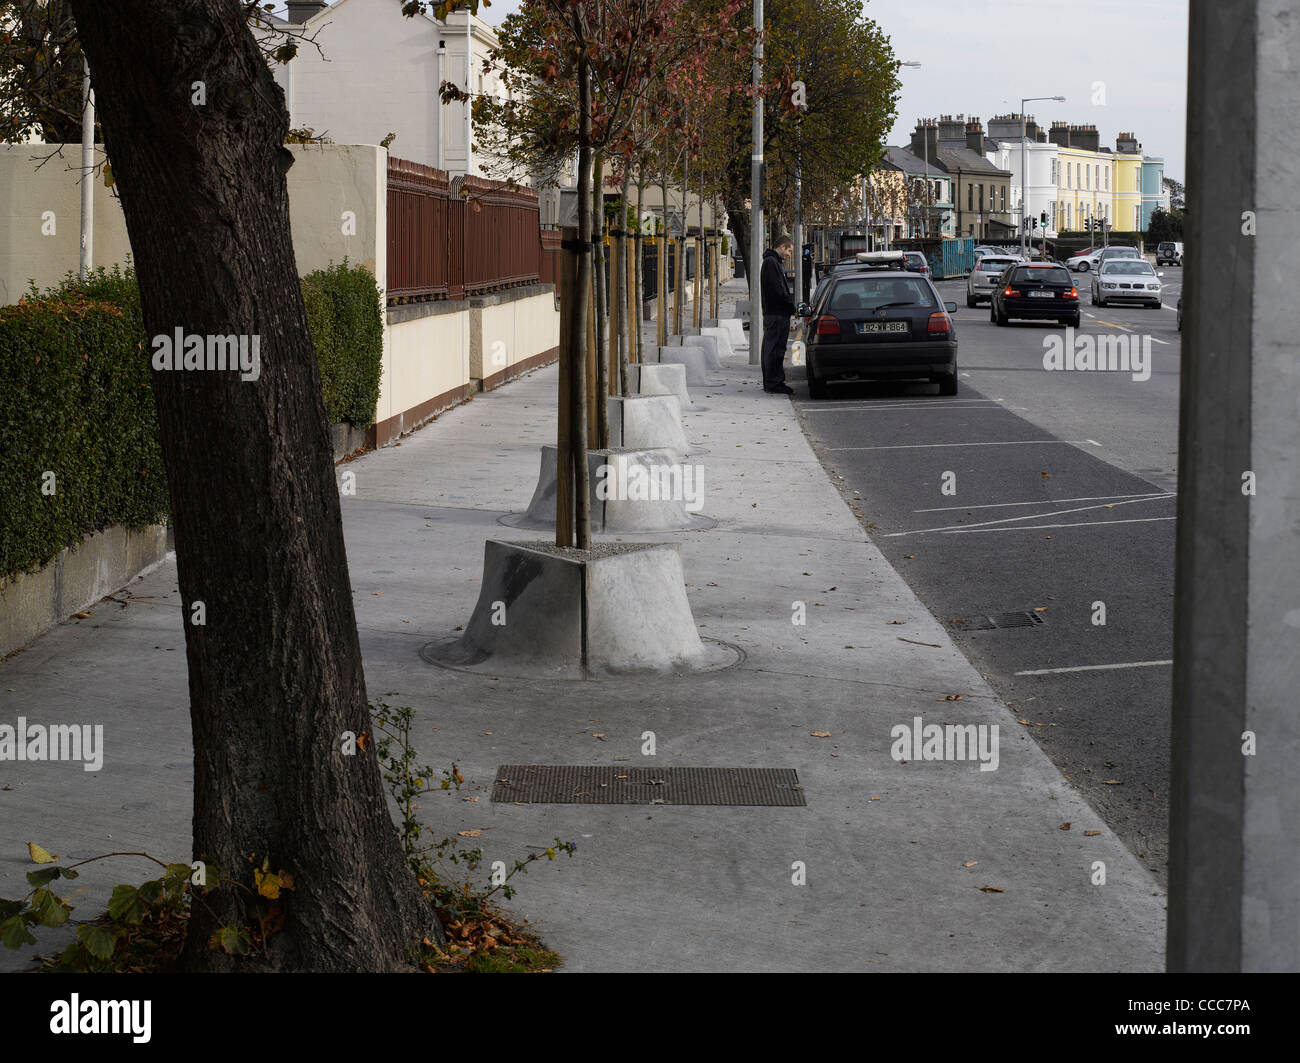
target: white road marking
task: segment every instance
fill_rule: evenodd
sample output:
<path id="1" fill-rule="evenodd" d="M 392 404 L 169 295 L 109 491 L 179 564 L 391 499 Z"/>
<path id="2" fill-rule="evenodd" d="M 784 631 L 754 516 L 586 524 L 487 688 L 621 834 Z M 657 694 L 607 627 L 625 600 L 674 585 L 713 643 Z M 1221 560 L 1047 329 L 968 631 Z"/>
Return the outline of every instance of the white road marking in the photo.
<path id="1" fill-rule="evenodd" d="M 1116 503 L 1101 505 L 1094 505 L 1064 510 L 1053 510 L 1043 513 L 1037 513 L 971 524 L 953 525 L 894 533 L 890 533 L 884 537 L 896 537 L 934 532 L 946 532 L 955 529 L 965 531 L 990 528 L 994 525 L 1011 524 L 1019 521 L 1040 519 L 1045 516 L 1055 516 L 1114 507 L 1150 500 L 1150 496 L 1143 496 Z"/>
<path id="2" fill-rule="evenodd" d="M 1166 660 L 1122 663 L 1071 667 L 1050 669 L 1030 670 L 1018 671 L 1013 674 L 1020 676 L 1059 674 L 1099 670 L 1107 670 L 1172 665 L 1172 660 Z"/>
<path id="3" fill-rule="evenodd" d="M 1132 523 L 1154 522 L 1175 520 L 1177 517 L 1142 518 L 1111 521 L 1083 522 L 1067 524 L 1054 524 L 1025 526 L 1021 528 L 984 528 L 952 530 L 944 532 L 944 534 L 957 534 L 991 532 L 1072 528 L 1103 525 L 1105 526 Z"/>
<path id="4" fill-rule="evenodd" d="M 1130 494 L 1111 496 L 1088 496 L 1059 499 L 1042 499 L 1031 501 L 1000 503 L 936 508 L 930 509 L 914 510 L 913 513 L 921 513 L 1008 507 L 1015 506 L 1057 504 L 1081 501 L 1107 501 L 1117 499 L 1161 499 L 1174 497 L 1174 493 L 1159 493 L 1143 495 Z"/>
<path id="5" fill-rule="evenodd" d="M 1102 447 L 1102 444 L 1092 439 L 1089 439 L 1084 441 L 1096 447 Z"/>
<path id="6" fill-rule="evenodd" d="M 1165 341 L 1153 336 L 1149 338 L 1153 341 L 1152 342 L 1164 345 L 1169 345 L 1169 341 Z"/>
<path id="7" fill-rule="evenodd" d="M 937 409 L 952 410 L 994 410 L 998 408 L 992 405 L 978 406 L 966 406 L 955 403 L 929 403 L 902 404 L 874 406 L 804 406 L 807 412 L 835 413 L 840 412 L 865 412 L 901 410 L 933 410 Z"/>
<path id="8" fill-rule="evenodd" d="M 828 448 L 831 452 L 857 451 L 871 451 L 891 449 L 919 449 L 1009 445 L 1050 444 L 1082 445 L 1084 443 L 1090 443 L 1095 446 L 1102 445 L 1091 440 L 1079 441 L 1072 441 L 1053 439 L 1043 440 L 1010 441 L 934 444 L 897 445 L 885 446 Z"/>

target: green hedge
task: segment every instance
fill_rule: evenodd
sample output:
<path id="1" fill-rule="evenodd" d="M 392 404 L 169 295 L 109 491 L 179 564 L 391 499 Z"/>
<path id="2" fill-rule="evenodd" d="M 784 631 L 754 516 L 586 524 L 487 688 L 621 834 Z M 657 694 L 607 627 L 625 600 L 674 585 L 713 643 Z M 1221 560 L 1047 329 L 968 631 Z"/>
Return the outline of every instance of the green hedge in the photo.
<path id="1" fill-rule="evenodd" d="M 35 288 L 16 306 L 0 307 L 0 511 L 0 576 L 35 569 L 90 533 L 117 524 L 139 527 L 164 520 L 169 507 L 137 287 L 132 273 L 115 268 L 110 272 L 99 269 L 84 283 L 70 276 L 62 285 L 39 294 Z M 53 473 L 53 494 L 43 493 L 48 473 Z"/>
<path id="2" fill-rule="evenodd" d="M 100 267 L 84 283 L 70 274 L 62 285 L 39 293 L 34 287 L 17 306 L 0 307 L 0 577 L 36 569 L 92 532 L 120 524 L 138 528 L 165 520 L 170 510 L 159 440 L 146 337 L 135 274 L 115 266 L 110 272 Z M 383 308 L 373 274 L 345 262 L 303 277 L 302 287 L 331 423 L 373 424 L 379 389 L 383 338 Z M 53 494 L 42 493 L 46 472 L 54 473 Z"/>
<path id="3" fill-rule="evenodd" d="M 348 422 L 366 428 L 373 424 L 379 393 L 382 358 L 384 310 L 380 291 L 373 275 L 362 266 L 349 266 L 346 257 L 343 262 L 308 274 L 301 280 L 309 327 L 319 364 L 325 403 L 331 424 Z"/>

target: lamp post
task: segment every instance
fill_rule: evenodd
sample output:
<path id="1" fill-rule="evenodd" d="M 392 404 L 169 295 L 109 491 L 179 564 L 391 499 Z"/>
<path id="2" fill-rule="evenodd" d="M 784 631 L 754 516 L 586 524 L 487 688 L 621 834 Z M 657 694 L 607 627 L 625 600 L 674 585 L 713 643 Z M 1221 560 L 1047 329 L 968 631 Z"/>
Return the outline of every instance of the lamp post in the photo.
<path id="1" fill-rule="evenodd" d="M 925 142 L 926 168 L 926 184 L 927 200 L 928 202 L 929 191 L 928 168 L 928 138 Z M 900 61 L 899 67 L 919 68 L 923 65 L 918 61 Z M 923 218 L 922 223 L 924 236 L 924 229 L 925 221 Z"/>
<path id="2" fill-rule="evenodd" d="M 751 172 L 751 222 L 749 268 L 750 312 L 750 343 L 749 364 L 754 365 L 761 364 L 762 338 L 761 270 L 763 250 L 764 213 L 762 199 L 763 131 L 763 98 L 759 90 L 761 78 L 763 54 L 763 0 L 753 0 L 753 26 L 755 33 L 752 74 L 754 93 L 752 121 Z"/>
<path id="3" fill-rule="evenodd" d="M 1026 226 L 1027 194 L 1026 190 L 1027 176 L 1027 139 L 1025 109 L 1026 103 L 1044 100 L 1051 100 L 1057 102 L 1065 102 L 1066 98 L 1058 95 L 1053 96 L 1030 98 L 1022 98 L 1020 110 L 1021 118 L 1021 158 L 1022 180 L 1022 196 L 1019 210 L 1020 214 L 1020 239 L 1021 257 L 1024 258 L 1026 253 Z"/>

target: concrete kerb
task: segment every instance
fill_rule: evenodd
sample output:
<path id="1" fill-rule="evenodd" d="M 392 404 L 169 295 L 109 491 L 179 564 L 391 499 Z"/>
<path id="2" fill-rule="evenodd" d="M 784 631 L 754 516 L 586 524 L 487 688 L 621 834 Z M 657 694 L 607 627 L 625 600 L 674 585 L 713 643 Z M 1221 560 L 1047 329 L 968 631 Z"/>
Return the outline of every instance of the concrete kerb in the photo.
<path id="1" fill-rule="evenodd" d="M 687 384 L 694 386 L 706 386 L 706 371 L 709 367 L 707 351 L 700 346 L 662 346 L 647 355 L 660 364 L 682 364 L 685 368 Z"/>
<path id="2" fill-rule="evenodd" d="M 640 395 L 627 397 L 609 397 L 608 402 L 611 447 L 644 450 L 648 449 L 667 448 L 675 452 L 679 459 L 706 452 L 700 448 L 693 448 L 685 436 L 680 417 L 680 405 L 674 395 Z"/>
<path id="3" fill-rule="evenodd" d="M 744 655 L 731 645 L 700 639 L 686 594 L 679 549 L 674 543 L 604 543 L 585 551 L 558 547 L 548 542 L 486 541 L 480 597 L 463 636 L 455 641 L 426 644 L 420 655 L 431 664 L 494 675 L 576 679 L 639 675 L 662 675 L 714 670 L 736 664 Z"/>
<path id="4" fill-rule="evenodd" d="M 629 366 L 629 382 L 634 393 L 638 395 L 655 395 L 670 394 L 678 399 L 681 411 L 685 413 L 701 407 L 696 407 L 687 388 L 685 366 L 675 363 L 635 363 Z"/>
<path id="5" fill-rule="evenodd" d="M 696 512 L 703 502 L 703 465 L 679 463 L 677 453 L 665 448 L 643 449 L 613 448 L 587 451 L 591 528 L 595 534 L 645 533 L 699 530 L 715 527 L 717 522 Z M 499 522 L 511 528 L 554 529 L 556 517 L 558 449 L 553 445 L 542 446 L 538 482 L 527 511 L 503 516 Z"/>

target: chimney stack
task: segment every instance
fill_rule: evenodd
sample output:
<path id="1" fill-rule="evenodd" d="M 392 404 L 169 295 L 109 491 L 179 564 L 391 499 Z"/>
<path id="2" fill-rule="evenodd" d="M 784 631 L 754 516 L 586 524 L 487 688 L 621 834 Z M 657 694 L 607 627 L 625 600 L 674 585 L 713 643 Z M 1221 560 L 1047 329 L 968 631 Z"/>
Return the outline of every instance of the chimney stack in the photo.
<path id="1" fill-rule="evenodd" d="M 985 137 L 980 119 L 972 117 L 966 124 L 965 132 L 966 142 L 966 147 L 982 157 L 985 153 L 984 141 Z"/>
<path id="2" fill-rule="evenodd" d="M 909 149 L 913 155 L 922 158 L 927 158 L 933 162 L 937 157 L 937 125 L 934 119 L 919 119 L 915 129 L 912 134 Z"/>
<path id="3" fill-rule="evenodd" d="M 293 24 L 301 25 L 318 13 L 326 9 L 330 5 L 320 0 L 287 0 L 287 21 Z"/>

